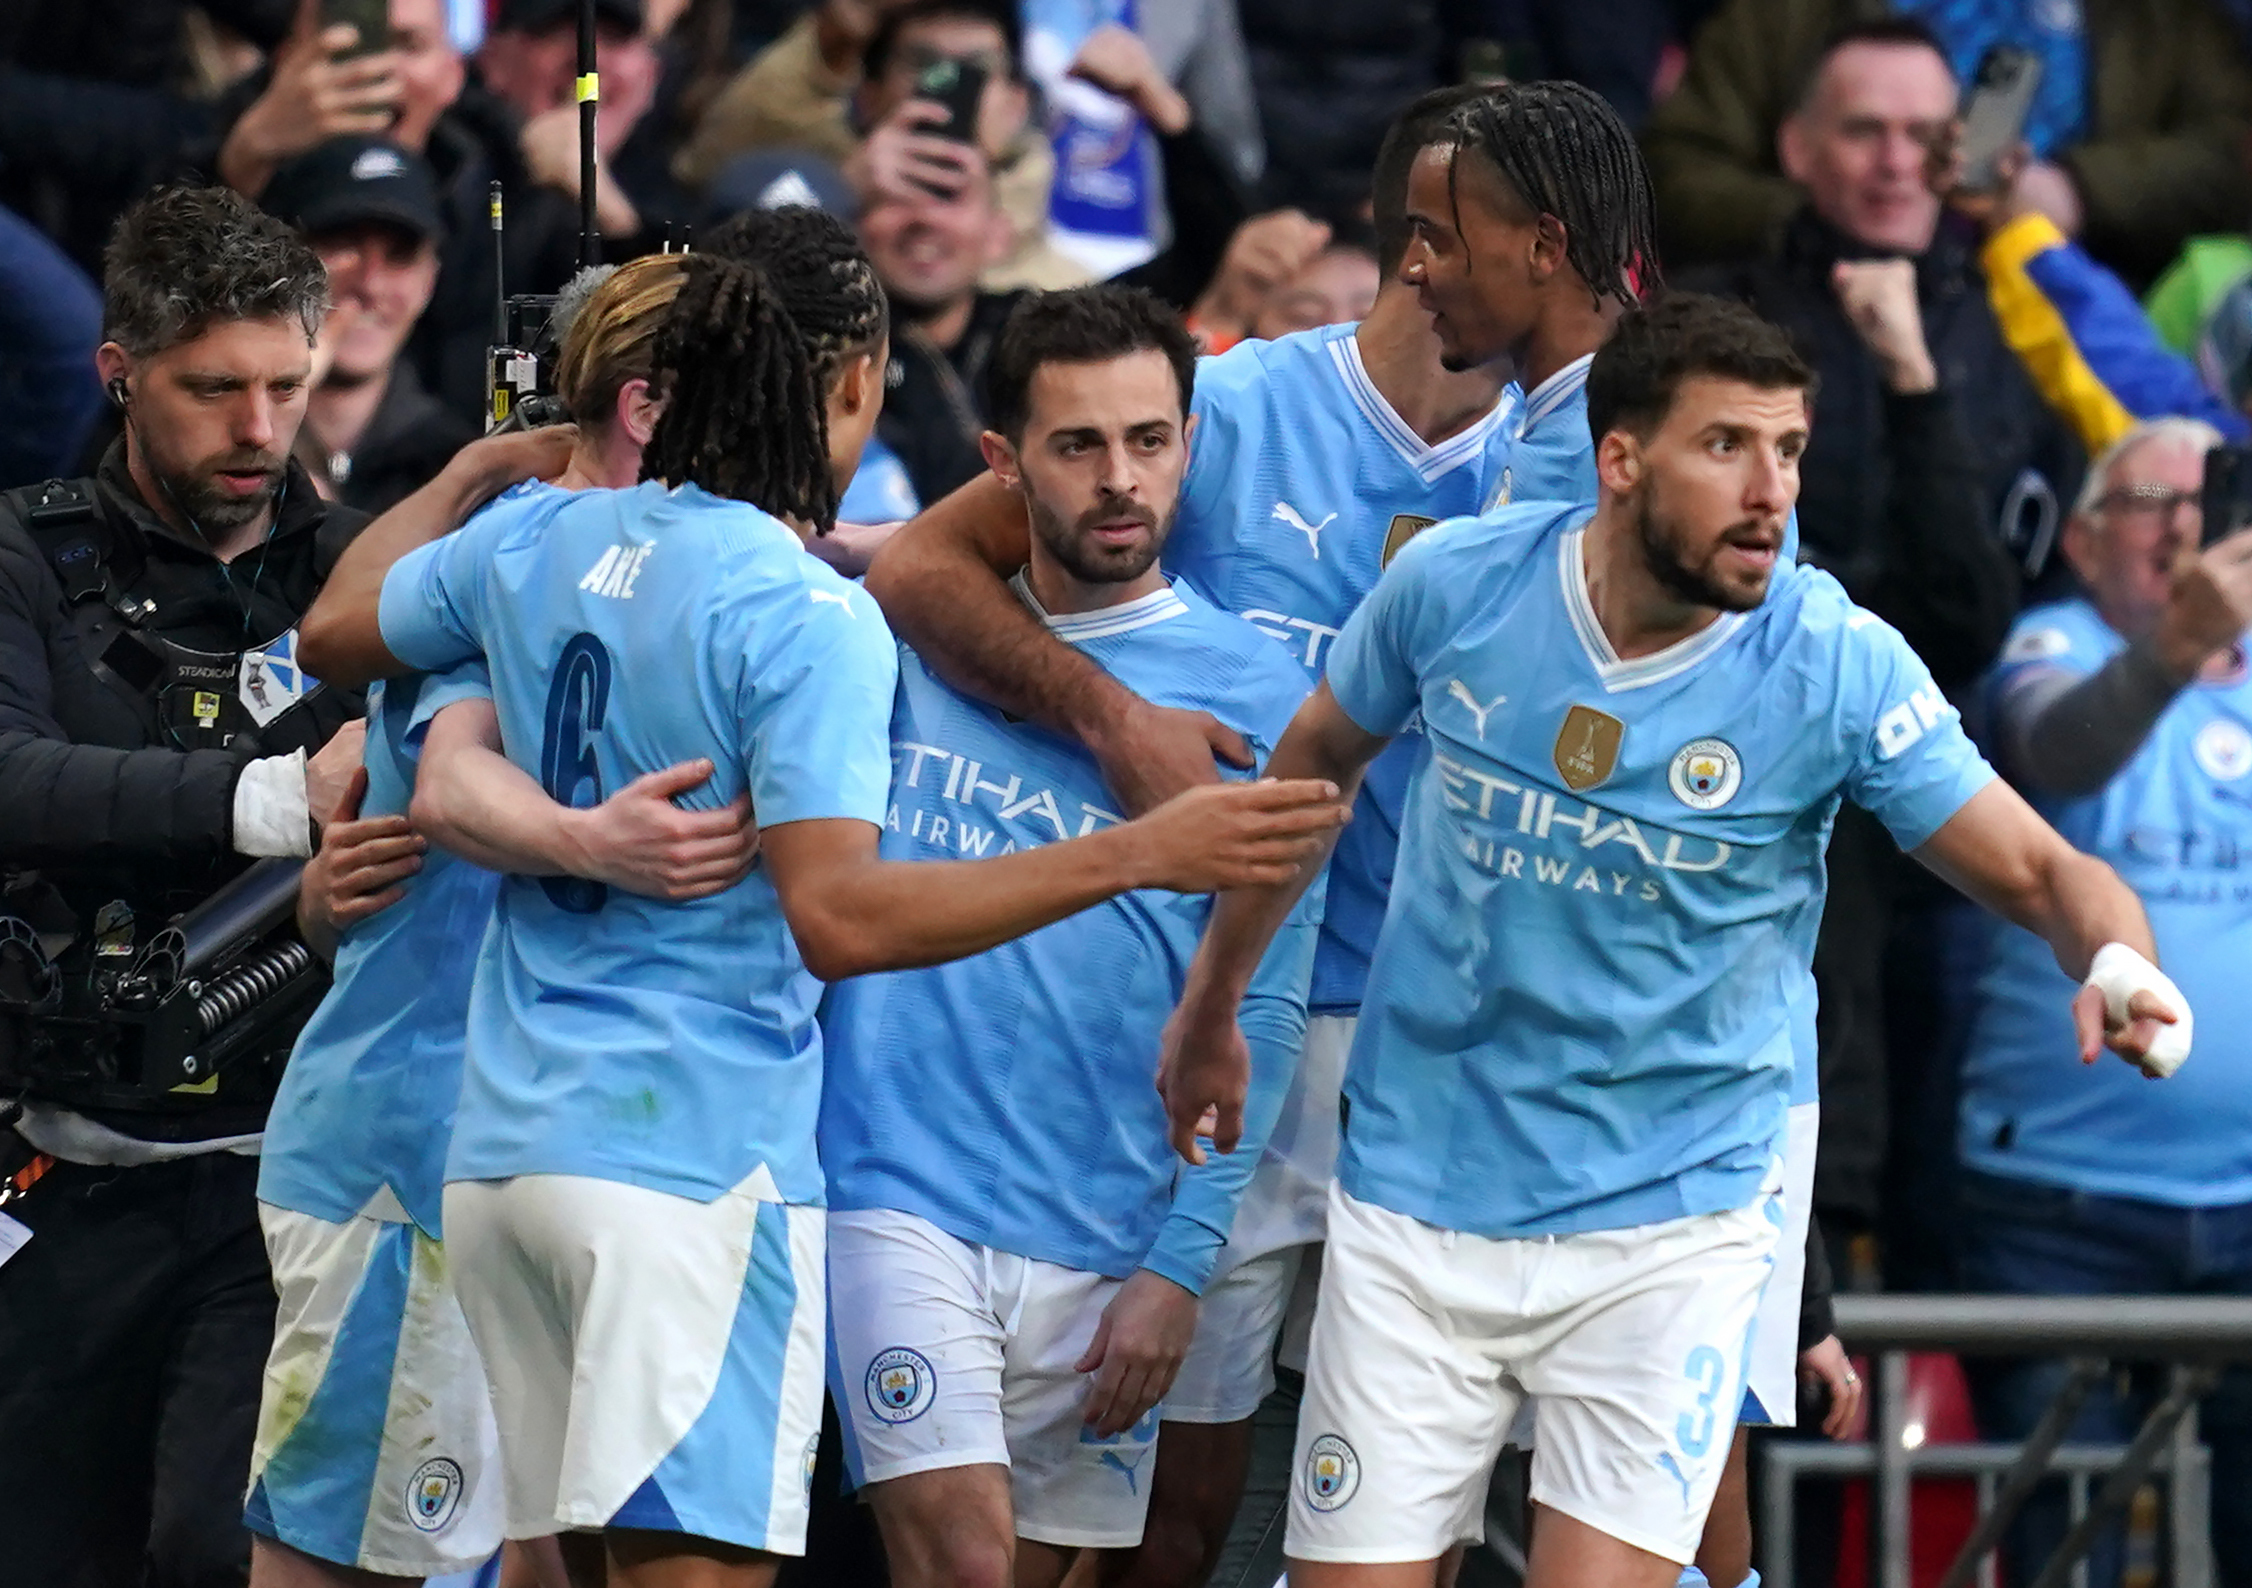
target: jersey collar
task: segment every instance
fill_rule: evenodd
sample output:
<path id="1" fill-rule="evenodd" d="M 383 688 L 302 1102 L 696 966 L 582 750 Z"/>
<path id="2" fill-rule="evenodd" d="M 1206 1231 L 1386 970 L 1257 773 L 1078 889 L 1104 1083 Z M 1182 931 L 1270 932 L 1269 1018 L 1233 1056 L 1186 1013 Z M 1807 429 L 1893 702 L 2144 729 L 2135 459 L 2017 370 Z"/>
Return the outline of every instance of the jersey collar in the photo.
<path id="1" fill-rule="evenodd" d="M 1368 421 L 1427 485 L 1458 466 L 1482 457 L 1487 444 L 1504 419 L 1509 403 L 1500 399 L 1471 426 L 1435 446 L 1428 446 L 1382 395 L 1367 372 L 1355 334 L 1347 332 L 1328 343 L 1330 356 L 1356 406 Z"/>
<path id="2" fill-rule="evenodd" d="M 1030 610 L 1041 619 L 1058 639 L 1074 643 L 1109 637 L 1157 624 L 1185 614 L 1189 608 L 1171 585 L 1128 603 L 1083 614 L 1051 614 L 1044 609 L 1032 591 L 1025 571 L 1020 569 L 1010 580 L 1011 587 Z"/>
<path id="3" fill-rule="evenodd" d="M 1525 396 L 1519 435 L 1539 424 L 1585 387 L 1593 357 L 1593 353 L 1579 357 L 1562 367 Z"/>
<path id="4" fill-rule="evenodd" d="M 1559 569 L 1564 601 L 1575 632 L 1607 693 L 1652 685 L 1680 675 L 1726 644 L 1742 624 L 1742 613 L 1724 613 L 1709 626 L 1652 655 L 1626 660 L 1619 657 L 1597 619 L 1586 578 L 1583 523 L 1559 537 Z"/>

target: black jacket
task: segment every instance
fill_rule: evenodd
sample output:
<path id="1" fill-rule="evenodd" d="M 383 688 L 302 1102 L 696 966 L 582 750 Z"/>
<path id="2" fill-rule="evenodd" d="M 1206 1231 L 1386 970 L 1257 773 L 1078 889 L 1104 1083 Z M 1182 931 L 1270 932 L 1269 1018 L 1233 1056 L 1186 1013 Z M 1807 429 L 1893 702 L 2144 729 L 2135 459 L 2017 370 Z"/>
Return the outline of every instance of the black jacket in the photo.
<path id="1" fill-rule="evenodd" d="M 1003 323 L 1025 292 L 979 293 L 964 332 L 951 348 L 940 349 L 917 328 L 901 323 L 894 329 L 885 402 L 878 424 L 878 434 L 901 461 L 920 501 L 930 505 L 986 469 L 977 439 L 988 417 L 987 369 Z"/>
<path id="2" fill-rule="evenodd" d="M 149 928 L 204 897 L 250 863 L 233 850 L 234 789 L 249 758 L 282 748 L 239 739 L 229 749 L 178 750 L 164 740 L 144 707 L 94 671 L 56 569 L 16 515 L 0 505 L 0 872 L 19 879 L 31 869 L 57 890 L 84 930 L 104 902 L 123 899 Z M 365 515 L 321 501 L 300 468 L 290 466 L 275 530 L 266 544 L 225 565 L 164 527 L 138 498 L 118 445 L 91 482 L 116 552 L 109 563 L 129 595 L 156 603 L 144 627 L 182 646 L 221 653 L 271 639 L 294 627 Z M 321 739 L 362 708 L 357 694 L 337 692 L 314 714 Z"/>
<path id="3" fill-rule="evenodd" d="M 1802 465 L 1798 508 L 1805 558 L 1836 575 L 1852 597 L 1898 626 L 1949 691 L 1968 685 L 1997 653 L 2017 604 L 2017 578 L 2008 542 L 2018 529 L 2004 517 L 2029 516 L 2069 502 L 2084 464 L 2076 443 L 2040 397 L 2000 334 L 1969 239 L 1946 227 L 1916 264 L 1926 340 L 1941 380 L 1937 393 L 1904 398 L 1885 389 L 1878 366 L 1838 302 L 1830 274 L 1839 260 L 1866 257 L 1807 208 L 1794 218 L 1775 256 L 1684 283 L 1740 298 L 1788 332 L 1820 377 L 1812 437 Z"/>

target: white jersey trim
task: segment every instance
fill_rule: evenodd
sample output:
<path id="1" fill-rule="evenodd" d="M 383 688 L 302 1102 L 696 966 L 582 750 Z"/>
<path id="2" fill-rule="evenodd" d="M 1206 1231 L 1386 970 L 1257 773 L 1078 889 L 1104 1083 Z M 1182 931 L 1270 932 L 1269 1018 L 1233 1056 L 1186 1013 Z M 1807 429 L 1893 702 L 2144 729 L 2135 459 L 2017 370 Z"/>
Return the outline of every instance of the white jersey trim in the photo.
<path id="1" fill-rule="evenodd" d="M 1525 397 L 1523 416 L 1519 434 L 1547 417 L 1558 407 L 1585 386 L 1594 356 L 1591 352 L 1570 362 L 1543 381 Z"/>
<path id="2" fill-rule="evenodd" d="M 1726 612 L 1704 629 L 1649 656 L 1627 660 L 1619 657 L 1601 626 L 1594 609 L 1586 577 L 1584 545 L 1586 526 L 1584 522 L 1559 538 L 1559 573 L 1565 604 L 1577 636 L 1606 691 L 1613 692 L 1652 685 L 1680 675 L 1726 644 L 1742 624 L 1742 614 Z"/>
<path id="3" fill-rule="evenodd" d="M 1018 570 L 1009 583 L 1028 608 L 1061 640 L 1077 643 L 1117 635 L 1159 623 L 1186 614 L 1188 607 L 1169 582 L 1164 588 L 1130 602 L 1082 614 L 1051 614 L 1043 607 L 1030 588 L 1026 571 Z"/>
<path id="4" fill-rule="evenodd" d="M 1459 466 L 1483 456 L 1490 439 L 1506 418 L 1510 403 L 1500 398 L 1473 425 L 1435 445 L 1428 445 L 1385 399 L 1366 370 L 1355 333 L 1338 336 L 1328 344 L 1330 356 L 1356 406 L 1376 430 L 1427 485 Z"/>

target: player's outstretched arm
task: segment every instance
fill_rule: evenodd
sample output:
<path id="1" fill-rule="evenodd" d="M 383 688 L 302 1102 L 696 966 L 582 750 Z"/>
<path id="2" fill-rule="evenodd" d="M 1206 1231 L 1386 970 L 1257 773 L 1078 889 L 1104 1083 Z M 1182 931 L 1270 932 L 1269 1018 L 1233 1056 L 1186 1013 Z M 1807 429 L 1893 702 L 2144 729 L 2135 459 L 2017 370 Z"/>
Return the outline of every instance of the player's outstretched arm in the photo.
<path id="1" fill-rule="evenodd" d="M 717 810 L 682 810 L 672 800 L 708 781 L 714 769 L 707 760 L 688 761 L 639 778 L 593 808 L 575 809 L 561 805 L 502 753 L 497 716 L 490 698 L 473 698 L 447 706 L 430 721 L 418 765 L 411 814 L 415 827 L 439 846 L 492 870 L 521 876 L 572 875 L 600 881 L 644 897 L 679 902 L 713 895 L 739 883 L 756 861 L 760 840 L 746 795 Z"/>
<path id="2" fill-rule="evenodd" d="M 876 552 L 864 582 L 893 629 L 948 683 L 1007 712 L 1078 740 L 1092 752 L 1128 813 L 1145 813 L 1176 793 L 1218 777 L 1215 756 L 1246 770 L 1252 763 L 1247 744 L 1208 713 L 1158 707 L 1144 701 L 1080 651 L 1053 636 L 1004 582 L 1028 561 L 1030 536 L 1024 503 L 991 474 L 980 475 L 909 521 Z"/>
<path id="3" fill-rule="evenodd" d="M 460 450 L 433 480 L 369 523 L 346 548 L 299 627 L 299 656 L 306 670 L 325 681 L 357 687 L 410 670 L 384 644 L 378 616 L 382 586 L 390 567 L 406 554 L 457 529 L 483 504 L 507 488 L 531 478 L 553 478 L 567 467 L 577 435 L 575 426 L 563 425 L 479 439 Z"/>
<path id="4" fill-rule="evenodd" d="M 1166 1103 L 1171 1140 L 1177 1152 L 1194 1165 L 1206 1158 L 1196 1137 L 1208 1111 L 1215 1114 L 1210 1136 L 1221 1152 L 1233 1152 L 1242 1138 L 1251 1059 L 1236 1013 L 1266 953 L 1299 898 L 1326 864 L 1334 832 L 1287 876 L 1229 890 L 1219 898 L 1186 979 L 1180 1003 L 1164 1030 L 1157 1086 Z M 1341 708 L 1325 680 L 1302 705 L 1267 764 L 1269 777 L 1319 779 L 1337 786 L 1348 806 L 1357 793 L 1364 771 L 1389 740 L 1366 732 Z"/>
<path id="5" fill-rule="evenodd" d="M 2141 901 L 2107 864 L 2072 847 L 2013 790 L 1997 779 L 1983 787 L 1915 853 L 1921 862 L 1979 904 L 2046 939 L 2064 973 L 2084 983 L 2072 1007 L 2083 1062 L 2092 1063 L 2105 1045 L 2152 1077 L 2169 1076 L 2188 1054 L 2192 1012 L 2176 987 L 2156 966 L 2156 945 Z"/>
<path id="6" fill-rule="evenodd" d="M 1324 849 L 1349 812 L 1335 785 L 1323 781 L 1268 781 L 1203 786 L 1173 798 L 1143 818 L 1087 836 L 980 861 L 885 862 L 877 858 L 878 828 L 847 818 L 780 823 L 762 834 L 765 857 L 793 936 L 808 968 L 823 980 L 936 964 L 976 954 L 1124 892 L 1151 887 L 1195 894 L 1289 878 L 1307 856 Z"/>

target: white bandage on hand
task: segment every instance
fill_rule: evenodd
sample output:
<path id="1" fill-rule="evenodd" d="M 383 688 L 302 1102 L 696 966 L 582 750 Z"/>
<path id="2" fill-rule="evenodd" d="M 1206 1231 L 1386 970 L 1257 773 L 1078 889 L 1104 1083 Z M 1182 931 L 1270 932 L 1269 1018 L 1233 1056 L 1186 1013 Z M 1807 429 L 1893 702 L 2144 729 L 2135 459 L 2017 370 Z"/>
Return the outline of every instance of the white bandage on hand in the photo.
<path id="1" fill-rule="evenodd" d="M 2189 1055 L 2193 1032 L 2192 1012 L 2186 998 L 2166 974 L 2130 946 L 2114 941 L 2100 948 L 2093 959 L 2085 985 L 2100 990 L 2105 1000 L 2108 1022 L 2116 1029 L 2131 1021 L 2130 1004 L 2135 993 L 2148 991 L 2177 1016 L 2173 1024 L 2162 1024 L 2140 1067 L 2163 1078 L 2173 1075 Z"/>

